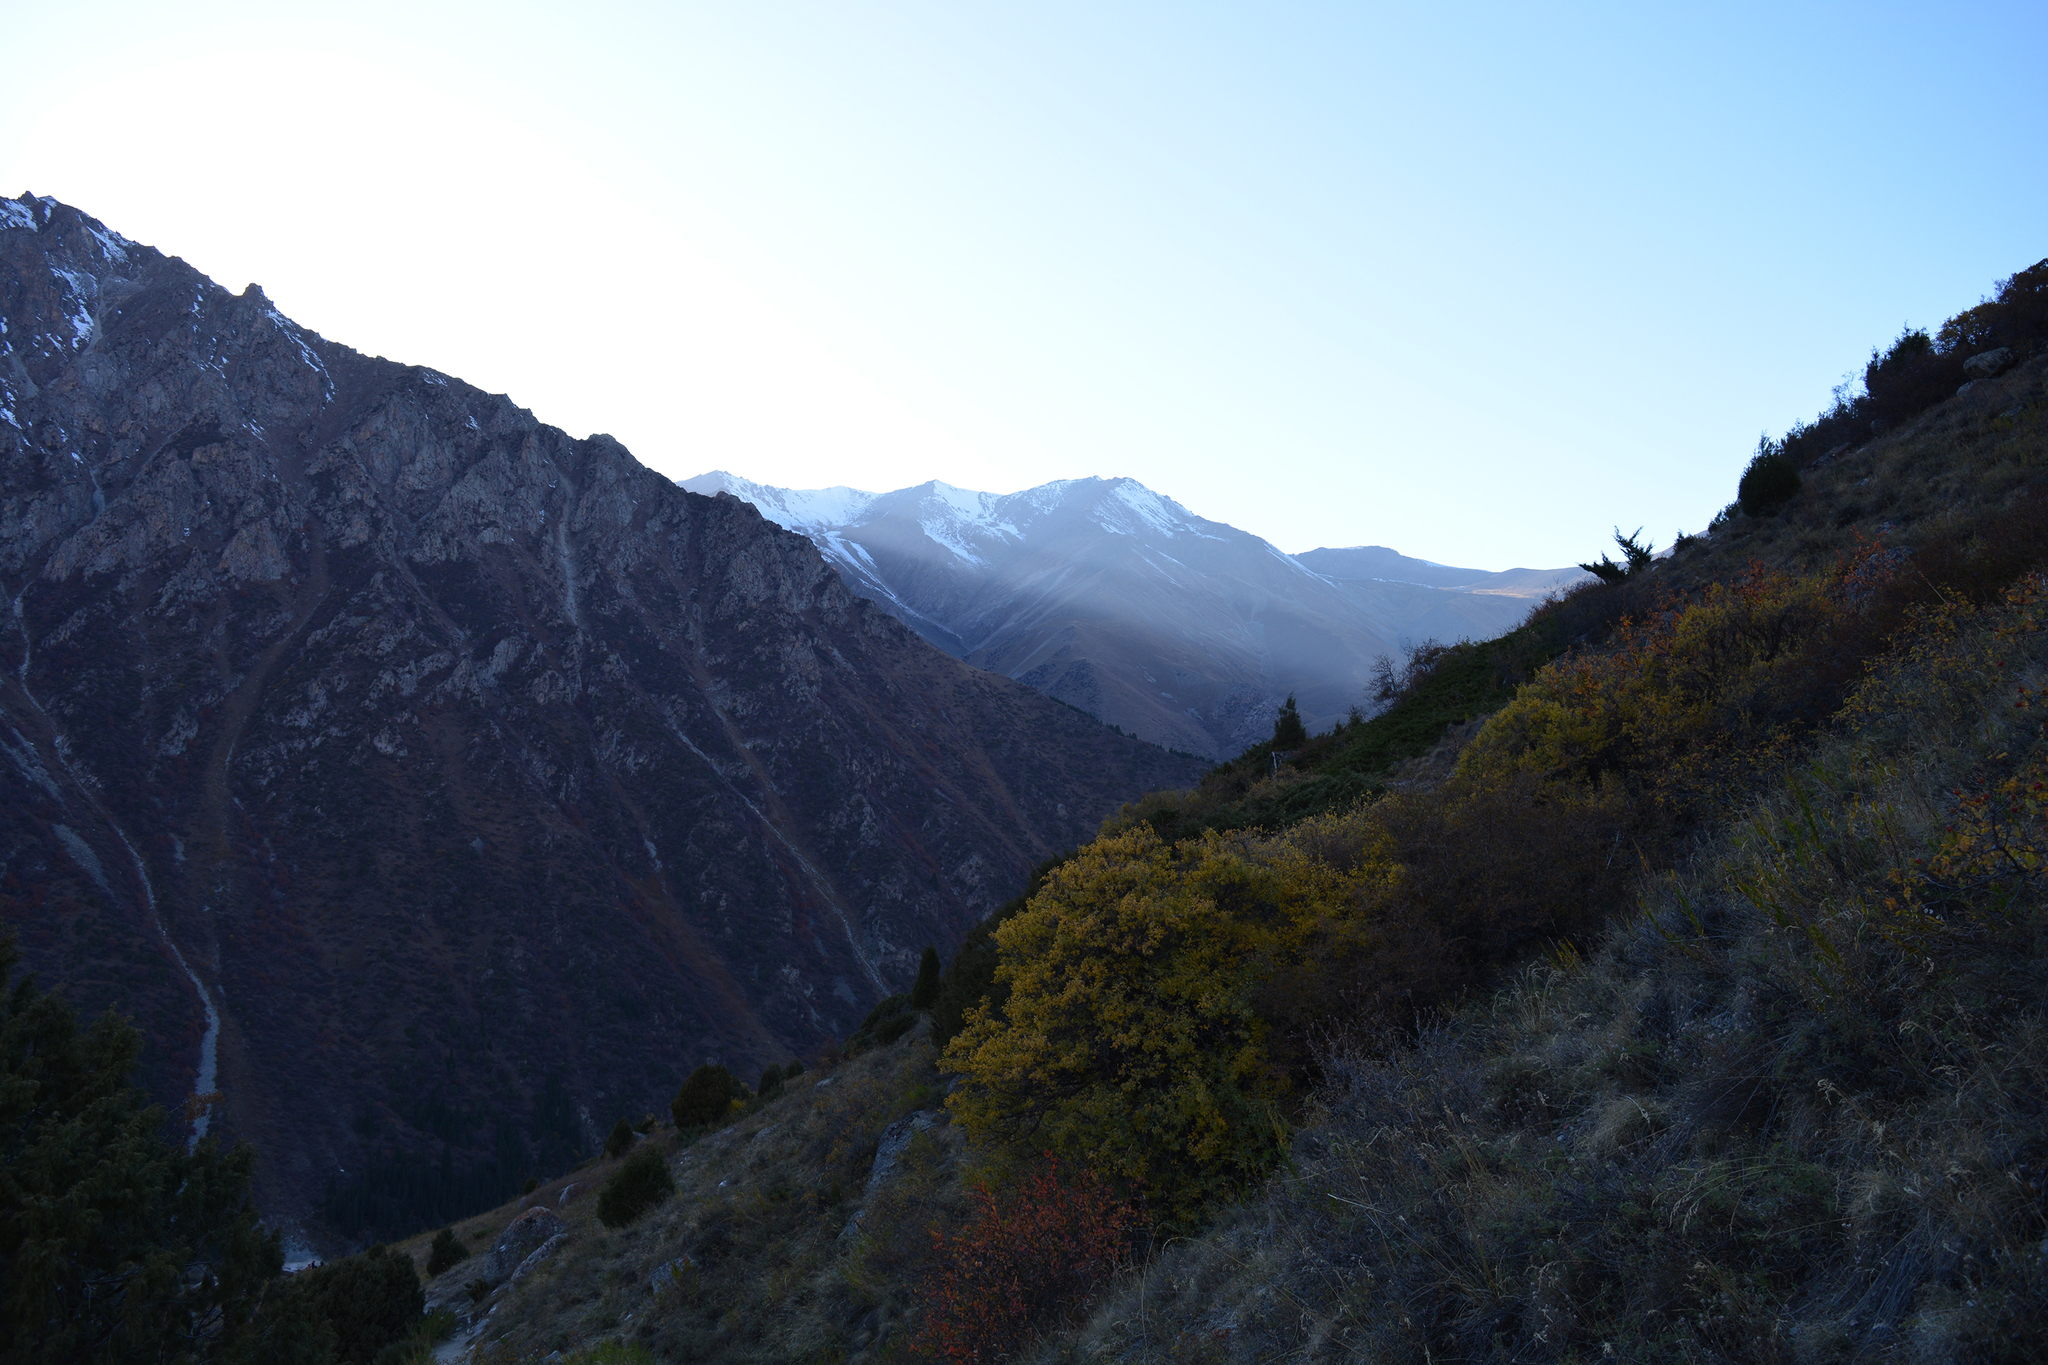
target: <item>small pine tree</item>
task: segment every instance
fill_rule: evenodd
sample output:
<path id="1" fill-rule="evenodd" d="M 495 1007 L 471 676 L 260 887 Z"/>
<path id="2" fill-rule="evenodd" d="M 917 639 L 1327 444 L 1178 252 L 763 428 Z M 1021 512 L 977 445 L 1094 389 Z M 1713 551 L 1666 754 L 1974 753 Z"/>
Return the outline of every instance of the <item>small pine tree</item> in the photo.
<path id="1" fill-rule="evenodd" d="M 1623 553 L 1623 558 L 1619 563 L 1604 553 L 1598 561 L 1581 563 L 1579 567 L 1608 583 L 1619 583 L 1649 567 L 1654 558 L 1652 543 L 1641 540 L 1642 527 L 1634 533 L 1625 536 L 1616 526 L 1613 539 Z"/>
<path id="2" fill-rule="evenodd" d="M 935 947 L 928 945 L 923 952 L 917 977 L 910 994 L 910 1005 L 913 1010 L 928 1011 L 936 1001 L 940 990 L 942 970 L 939 955 Z"/>
<path id="3" fill-rule="evenodd" d="M 1299 712 L 1295 696 L 1291 692 L 1276 717 L 1272 744 L 1276 750 L 1296 750 L 1306 744 L 1309 737 Z"/>
<path id="4" fill-rule="evenodd" d="M 764 1069 L 756 1088 L 757 1097 L 764 1100 L 780 1089 L 785 1074 L 778 1065 L 771 1064 Z"/>
<path id="5" fill-rule="evenodd" d="M 452 1228 L 444 1228 L 437 1233 L 431 1246 L 425 1269 L 429 1277 L 437 1276 L 469 1257 L 470 1251 L 457 1238 Z"/>
<path id="6" fill-rule="evenodd" d="M 628 1121 L 622 1117 L 617 1122 L 606 1139 L 603 1150 L 606 1157 L 615 1159 L 625 1153 L 633 1144 L 635 1137 L 634 1130 Z"/>

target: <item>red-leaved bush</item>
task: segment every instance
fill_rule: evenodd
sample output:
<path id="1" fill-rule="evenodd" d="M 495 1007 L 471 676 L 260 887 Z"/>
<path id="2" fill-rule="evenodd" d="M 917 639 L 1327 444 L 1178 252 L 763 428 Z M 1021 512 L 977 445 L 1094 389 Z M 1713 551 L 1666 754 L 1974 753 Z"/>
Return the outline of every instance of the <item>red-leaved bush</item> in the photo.
<path id="1" fill-rule="evenodd" d="M 1052 1325 L 1074 1326 L 1092 1301 L 1096 1290 L 1129 1262 L 1133 1243 L 1148 1221 L 1140 1203 L 1121 1196 L 1090 1173 L 1065 1178 L 1051 1159 L 1002 1196 L 985 1184 L 975 1190 L 976 1209 L 964 1227 L 952 1233 L 932 1228 L 936 1266 L 926 1282 L 927 1313 L 913 1341 L 914 1350 L 948 1365 L 986 1365 L 1005 1360 Z"/>

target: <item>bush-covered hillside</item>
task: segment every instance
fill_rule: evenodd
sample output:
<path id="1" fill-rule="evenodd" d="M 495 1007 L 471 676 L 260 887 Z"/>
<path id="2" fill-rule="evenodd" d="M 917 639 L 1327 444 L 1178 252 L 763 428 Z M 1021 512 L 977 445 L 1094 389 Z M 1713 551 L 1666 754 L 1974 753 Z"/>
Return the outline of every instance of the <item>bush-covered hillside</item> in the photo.
<path id="1" fill-rule="evenodd" d="M 2034 307 L 2046 266 L 2002 284 L 1989 313 L 1873 357 L 1869 390 L 1761 449 L 1744 498 L 1654 560 L 1632 552 L 1501 640 L 1419 648 L 1334 732 L 1255 747 L 1196 787 L 1135 802 L 968 938 L 936 986 L 879 1008 L 848 1049 L 670 1160 L 680 1191 L 625 1228 L 572 1218 L 570 1250 L 473 1324 L 485 1358 L 522 1361 L 614 1340 L 672 1359 L 1417 1361 L 2035 1359 L 2047 1303 L 2041 984 L 2044 619 L 2048 408 Z M 1901 377 L 1961 368 L 1987 337 L 2010 349 L 1965 391 Z"/>
<path id="2" fill-rule="evenodd" d="M 426 1301 L 457 1334 L 441 1351 L 489 1362 L 703 1360 L 1578 1362 L 2032 1361 L 2048 1348 L 2048 474 L 2047 262 L 1933 334 L 1873 355 L 1864 392 L 1760 448 L 1727 510 L 1655 559 L 1641 540 L 1502 640 L 1418 648 L 1334 731 L 1257 746 L 1190 789 L 1133 802 L 973 933 L 943 972 L 881 1005 L 839 1051 L 747 1086 L 707 1066 L 657 1122 L 615 1126 L 603 1160 L 402 1253 L 435 1269 Z"/>
<path id="3" fill-rule="evenodd" d="M 1283 754 L 1254 750 L 1189 792 L 1136 802 L 994 933 L 999 1003 L 972 1017 L 943 1060 L 964 1077 L 951 1105 L 979 1142 L 1048 1149 L 1140 1188 L 1178 1239 L 1087 1330 L 1044 1348 L 1133 1359 L 2033 1359 L 2040 1346 L 2020 1326 L 2044 1316 L 2041 1088 L 2016 1049 L 2040 1029 L 2044 747 L 2034 695 L 2043 684 L 2044 367 L 2029 310 L 2048 281 L 2047 264 L 2005 283 L 1976 318 L 2009 347 L 1960 393 L 1895 383 L 1917 344 L 1873 357 L 1869 395 L 1840 401 L 1822 420 L 1859 438 L 1816 449 L 1807 426 L 1759 450 L 1797 474 L 1652 563 L 1635 554 L 1501 641 L 1422 650 L 1384 680 L 1393 705 Z M 1963 371 L 1969 326 L 1953 323 L 1924 354 Z"/>

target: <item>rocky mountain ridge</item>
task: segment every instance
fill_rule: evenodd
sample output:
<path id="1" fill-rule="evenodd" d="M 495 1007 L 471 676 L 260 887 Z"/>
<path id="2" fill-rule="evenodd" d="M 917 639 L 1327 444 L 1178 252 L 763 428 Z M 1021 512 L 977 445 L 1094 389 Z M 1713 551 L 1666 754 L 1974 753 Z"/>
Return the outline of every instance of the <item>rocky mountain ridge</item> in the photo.
<path id="1" fill-rule="evenodd" d="M 1294 692 L 1311 727 L 1328 727 L 1364 701 L 1374 659 L 1424 639 L 1488 638 L 1512 628 L 1545 592 L 1585 577 L 1579 569 L 1486 572 L 1434 564 L 1379 547 L 1320 549 L 1292 557 L 1250 533 L 1204 518 L 1130 478 L 1062 480 L 1004 496 L 961 489 L 937 481 L 881 494 L 843 487 L 815 490 L 778 489 L 716 470 L 681 482 L 689 490 L 742 497 L 778 523 L 808 536 L 856 593 L 876 601 L 950 654 L 1014 678 L 1155 742 L 1222 760 L 1267 737 L 1281 699 Z"/>
<path id="2" fill-rule="evenodd" d="M 21 935 L 27 961 L 89 1008 L 118 1004 L 146 1029 L 148 1079 L 167 1101 L 196 1093 L 196 1124 L 257 1141 L 264 1207 L 316 1234 L 315 1204 L 351 1189 L 370 1229 L 429 1215 L 462 1192 L 485 1198 L 595 1142 L 616 1115 L 653 1109 L 699 1061 L 755 1067 L 843 1036 L 878 997 L 907 983 L 925 942 L 946 948 L 1046 855 L 1087 837 L 1104 814 L 1143 789 L 1187 782 L 1200 766 L 1120 736 L 1018 684 L 949 659 L 847 589 L 811 546 L 737 501 L 681 491 L 605 435 L 577 441 L 512 404 L 432 370 L 364 356 L 294 325 L 253 286 L 239 296 L 53 199 L 0 202 L 0 735 L 0 919 Z"/>

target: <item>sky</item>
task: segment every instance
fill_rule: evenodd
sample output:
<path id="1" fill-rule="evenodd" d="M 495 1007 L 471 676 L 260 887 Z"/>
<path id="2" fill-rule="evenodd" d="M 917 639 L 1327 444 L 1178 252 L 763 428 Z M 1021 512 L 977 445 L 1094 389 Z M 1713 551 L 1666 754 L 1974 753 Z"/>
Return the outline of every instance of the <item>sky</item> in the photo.
<path id="1" fill-rule="evenodd" d="M 1903 326 L 1933 326 L 2048 252 L 2048 4 L 1527 5 L 914 3 L 259 4 L 0 0 L 0 192 L 51 194 L 239 289 L 254 280 L 288 316 L 335 341 L 462 377 L 579 436 L 604 430 L 672 478 L 720 468 L 767 484 L 892 489 L 929 480 L 1002 493 L 1060 478 L 1123 475 L 1289 550 L 1368 543 L 1482 569 L 1570 564 L 1639 525 L 1660 545 L 1725 505 L 1759 436 L 1812 416 Z"/>

